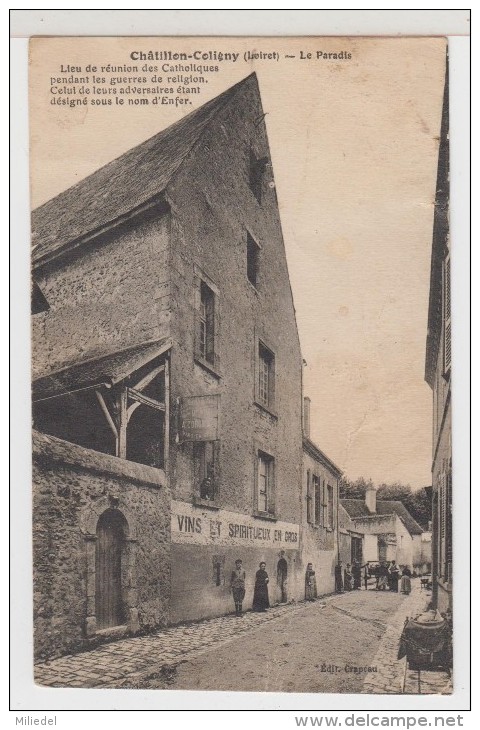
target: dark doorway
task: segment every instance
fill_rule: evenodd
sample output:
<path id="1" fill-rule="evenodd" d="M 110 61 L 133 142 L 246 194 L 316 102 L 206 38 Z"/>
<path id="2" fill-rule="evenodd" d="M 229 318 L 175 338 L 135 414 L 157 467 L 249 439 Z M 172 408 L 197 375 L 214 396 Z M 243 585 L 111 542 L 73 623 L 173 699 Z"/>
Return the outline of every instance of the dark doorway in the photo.
<path id="1" fill-rule="evenodd" d="M 363 562 L 362 538 L 358 537 L 353 537 L 352 535 L 351 542 L 351 560 L 352 564 L 358 563 L 360 566 Z"/>
<path id="2" fill-rule="evenodd" d="M 382 538 L 378 538 L 378 550 L 379 562 L 386 562 L 387 558 L 387 546 L 386 541 Z"/>
<path id="3" fill-rule="evenodd" d="M 281 557 L 278 562 L 277 567 L 277 583 L 279 588 L 280 596 L 280 602 L 283 603 L 287 602 L 287 585 L 288 565 L 286 559 L 283 557 Z"/>
<path id="4" fill-rule="evenodd" d="M 121 625 L 125 623 L 125 615 L 122 592 L 122 563 L 125 541 L 125 532 L 126 522 L 124 517 L 117 510 L 108 510 L 100 516 L 97 526 L 96 557 L 96 611 L 97 629 L 103 629 Z"/>

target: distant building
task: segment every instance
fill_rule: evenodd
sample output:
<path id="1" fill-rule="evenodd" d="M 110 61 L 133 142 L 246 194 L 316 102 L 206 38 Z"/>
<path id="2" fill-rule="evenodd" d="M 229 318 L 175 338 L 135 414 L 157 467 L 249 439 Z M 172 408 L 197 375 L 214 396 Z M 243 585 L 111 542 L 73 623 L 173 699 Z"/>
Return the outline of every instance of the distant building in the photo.
<path id="1" fill-rule="evenodd" d="M 444 611 L 452 608 L 452 461 L 451 380 L 451 301 L 449 221 L 449 144 L 448 71 L 447 67 L 440 138 L 433 230 L 430 281 L 430 290 L 426 347 L 425 378 L 433 392 L 432 475 L 433 498 L 432 503 L 432 546 L 433 600 L 435 606 Z"/>
<path id="2" fill-rule="evenodd" d="M 395 560 L 398 565 L 406 565 L 417 572 L 422 572 L 425 552 L 422 548 L 422 529 L 400 500 L 377 500 L 375 488 L 371 487 L 366 490 L 365 501 L 357 499 L 342 499 L 341 504 L 352 521 L 356 531 L 363 536 L 363 561 L 381 562 Z"/>
<path id="3" fill-rule="evenodd" d="M 342 472 L 320 449 L 310 438 L 310 398 L 304 398 L 303 472 L 302 491 L 302 555 L 304 564 L 311 562 L 315 571 L 318 593 L 331 593 L 334 589 L 334 569 L 339 550 L 338 535 L 339 480 Z"/>

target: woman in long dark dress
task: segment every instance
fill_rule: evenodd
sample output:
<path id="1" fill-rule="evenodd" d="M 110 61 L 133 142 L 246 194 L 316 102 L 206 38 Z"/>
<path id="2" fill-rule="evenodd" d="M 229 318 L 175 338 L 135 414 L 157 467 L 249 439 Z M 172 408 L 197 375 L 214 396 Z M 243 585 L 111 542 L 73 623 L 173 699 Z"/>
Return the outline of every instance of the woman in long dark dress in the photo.
<path id="1" fill-rule="evenodd" d="M 353 587 L 355 590 L 361 588 L 361 570 L 362 566 L 358 562 L 354 562 L 354 563 L 351 570 L 353 578 Z"/>
<path id="2" fill-rule="evenodd" d="M 270 607 L 268 593 L 268 586 L 269 578 L 265 569 L 266 567 L 266 562 L 261 562 L 255 577 L 255 586 L 254 590 L 253 603 L 252 607 L 254 611 L 263 612 Z"/>

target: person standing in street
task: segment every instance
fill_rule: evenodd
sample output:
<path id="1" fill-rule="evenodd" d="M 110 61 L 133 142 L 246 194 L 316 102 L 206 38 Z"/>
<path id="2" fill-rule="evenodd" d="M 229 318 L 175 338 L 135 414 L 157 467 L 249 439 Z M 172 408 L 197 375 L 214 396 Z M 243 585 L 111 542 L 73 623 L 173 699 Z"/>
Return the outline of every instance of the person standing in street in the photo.
<path id="1" fill-rule="evenodd" d="M 235 616 L 242 616 L 242 606 L 245 593 L 245 586 L 246 574 L 243 568 L 242 560 L 238 558 L 235 562 L 235 570 L 232 571 L 230 585 L 235 605 Z"/>
<path id="2" fill-rule="evenodd" d="M 343 580 L 343 568 L 342 563 L 340 560 L 335 567 L 335 593 L 344 593 Z"/>
<path id="3" fill-rule="evenodd" d="M 261 562 L 259 566 L 259 570 L 256 572 L 254 594 L 252 607 L 255 612 L 263 612 L 270 607 L 268 593 L 268 587 L 269 579 L 268 574 L 265 569 L 266 567 L 266 562 Z"/>
<path id="4" fill-rule="evenodd" d="M 359 562 L 354 562 L 352 567 L 353 585 L 354 590 L 361 589 L 361 579 L 362 575 L 361 571 L 362 567 Z"/>
<path id="5" fill-rule="evenodd" d="M 385 591 L 388 585 L 389 570 L 385 562 L 381 562 L 378 571 L 378 577 L 377 590 Z"/>
<path id="6" fill-rule="evenodd" d="M 411 591 L 411 572 L 408 566 L 405 566 L 402 571 L 402 576 L 400 582 L 400 590 L 402 594 L 409 595 Z"/>
<path id="7" fill-rule="evenodd" d="M 349 563 L 347 563 L 344 573 L 344 590 L 347 591 L 351 591 L 353 587 L 353 576 L 351 571 L 351 567 Z"/>
<path id="8" fill-rule="evenodd" d="M 307 566 L 305 576 L 305 601 L 314 601 L 317 597 L 317 590 L 315 572 L 312 563 L 308 563 Z"/>
<path id="9" fill-rule="evenodd" d="M 389 569 L 389 587 L 392 592 L 398 592 L 398 588 L 399 578 L 400 572 L 395 560 L 392 560 Z"/>
<path id="10" fill-rule="evenodd" d="M 282 550 L 280 554 L 280 558 L 277 565 L 277 584 L 279 589 L 280 595 L 280 603 L 287 603 L 287 587 L 288 565 L 287 561 L 285 558 L 285 552 Z"/>

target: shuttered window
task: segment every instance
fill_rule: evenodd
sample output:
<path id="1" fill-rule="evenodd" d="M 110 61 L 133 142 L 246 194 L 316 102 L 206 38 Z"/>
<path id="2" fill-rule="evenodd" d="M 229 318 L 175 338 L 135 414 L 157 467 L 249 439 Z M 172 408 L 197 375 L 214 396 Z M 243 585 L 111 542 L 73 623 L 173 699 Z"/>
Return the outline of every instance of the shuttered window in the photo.
<path id="1" fill-rule="evenodd" d="M 275 512 L 275 489 L 274 458 L 259 450 L 257 458 L 257 473 L 256 496 L 256 502 L 255 509 L 260 513 L 264 513 L 273 515 Z"/>

